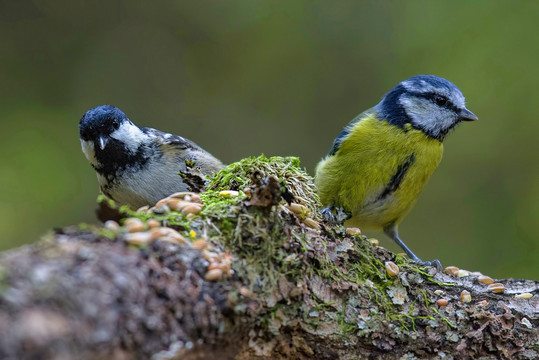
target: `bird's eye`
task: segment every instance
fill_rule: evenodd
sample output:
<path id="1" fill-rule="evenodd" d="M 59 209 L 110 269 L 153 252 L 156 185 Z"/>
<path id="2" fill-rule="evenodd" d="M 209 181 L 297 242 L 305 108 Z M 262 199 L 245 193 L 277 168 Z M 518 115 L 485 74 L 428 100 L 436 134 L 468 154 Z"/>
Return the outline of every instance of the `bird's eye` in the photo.
<path id="1" fill-rule="evenodd" d="M 120 123 L 118 121 L 114 121 L 113 124 L 113 128 L 116 130 L 118 130 L 120 126 Z"/>
<path id="2" fill-rule="evenodd" d="M 448 100 L 445 96 L 439 95 L 435 95 L 434 97 L 434 101 L 435 101 L 437 105 L 442 106 L 446 105 L 448 101 Z"/>

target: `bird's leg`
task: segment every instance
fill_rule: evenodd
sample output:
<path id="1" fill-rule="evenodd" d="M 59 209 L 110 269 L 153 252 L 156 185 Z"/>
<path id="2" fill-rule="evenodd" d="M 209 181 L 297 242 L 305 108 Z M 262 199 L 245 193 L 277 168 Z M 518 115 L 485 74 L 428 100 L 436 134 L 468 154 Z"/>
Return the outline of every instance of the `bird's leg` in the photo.
<path id="1" fill-rule="evenodd" d="M 430 266 L 435 267 L 438 271 L 442 271 L 442 266 L 440 261 L 436 259 L 432 261 L 423 261 L 412 252 L 407 246 L 400 238 L 398 234 L 397 226 L 393 225 L 384 228 L 384 232 L 398 244 L 405 252 L 411 260 L 418 263 L 426 266 Z"/>

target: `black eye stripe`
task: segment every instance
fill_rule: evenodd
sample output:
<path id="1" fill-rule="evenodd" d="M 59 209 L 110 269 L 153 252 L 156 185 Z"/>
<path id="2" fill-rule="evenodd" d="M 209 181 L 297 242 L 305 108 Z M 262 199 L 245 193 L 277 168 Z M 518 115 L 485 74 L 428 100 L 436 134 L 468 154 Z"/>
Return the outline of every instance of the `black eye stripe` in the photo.
<path id="1" fill-rule="evenodd" d="M 437 105 L 442 107 L 456 112 L 459 109 L 445 96 L 437 93 L 431 92 L 428 93 L 410 92 L 410 94 L 416 97 L 426 99 L 432 102 Z M 445 104 L 441 104 L 436 101 L 438 97 L 443 98 L 446 100 Z"/>

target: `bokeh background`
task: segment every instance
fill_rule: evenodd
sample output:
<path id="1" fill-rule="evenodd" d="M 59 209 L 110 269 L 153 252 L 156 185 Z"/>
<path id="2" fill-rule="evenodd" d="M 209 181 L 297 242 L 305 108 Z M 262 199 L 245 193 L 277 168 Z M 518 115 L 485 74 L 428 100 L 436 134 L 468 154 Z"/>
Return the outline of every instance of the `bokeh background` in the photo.
<path id="1" fill-rule="evenodd" d="M 94 211 L 98 188 L 95 175 L 80 149 L 77 124 L 85 110 L 105 102 L 120 107 L 135 123 L 177 133 L 195 141 L 227 163 L 254 155 L 296 155 L 310 173 L 345 124 L 359 113 L 377 103 L 384 93 L 406 77 L 423 73 L 443 76 L 459 86 L 467 98 L 468 107 L 480 117 L 479 122 L 462 124 L 446 141 L 444 159 L 413 210 L 400 227 L 402 236 L 420 257 L 499 277 L 539 278 L 539 79 L 538 2 L 478 1 L 182 1 L 154 2 L 112 1 L 16 1 L 0 0 L 0 250 L 31 242 L 51 228 L 84 222 L 96 222 Z M 375 233 L 386 247 L 396 249 L 386 237 Z"/>

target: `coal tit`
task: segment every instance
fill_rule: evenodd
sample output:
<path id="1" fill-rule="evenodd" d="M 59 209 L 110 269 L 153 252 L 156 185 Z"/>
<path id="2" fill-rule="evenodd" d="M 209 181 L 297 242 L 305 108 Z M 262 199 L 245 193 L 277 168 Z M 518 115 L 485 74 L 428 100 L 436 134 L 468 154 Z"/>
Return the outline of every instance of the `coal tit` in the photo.
<path id="1" fill-rule="evenodd" d="M 134 209 L 147 205 L 153 205 L 159 200 L 173 193 L 188 190 L 187 186 L 177 172 L 186 170 L 186 161 L 193 164 L 204 175 L 214 174 L 224 167 L 223 163 L 193 142 L 180 136 L 145 127 L 139 127 L 129 120 L 121 110 L 111 105 L 101 105 L 86 112 L 79 122 L 80 139 L 83 152 L 96 172 L 101 191 L 107 196 L 119 203 L 127 205 Z"/>

